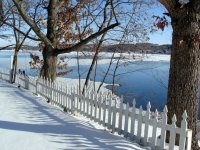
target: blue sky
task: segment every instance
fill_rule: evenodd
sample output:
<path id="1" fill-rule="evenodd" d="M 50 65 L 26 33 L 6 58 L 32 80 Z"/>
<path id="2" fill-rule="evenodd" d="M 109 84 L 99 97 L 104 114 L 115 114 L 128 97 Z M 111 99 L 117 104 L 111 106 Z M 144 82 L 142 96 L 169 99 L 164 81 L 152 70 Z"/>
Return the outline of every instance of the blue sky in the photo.
<path id="1" fill-rule="evenodd" d="M 158 45 L 167 44 L 171 44 L 172 38 L 172 31 L 171 26 L 168 27 L 164 29 L 166 30 L 162 31 L 160 30 L 155 32 L 155 33 L 150 34 L 150 40 L 147 42 L 151 43 L 160 44 Z"/>
<path id="2" fill-rule="evenodd" d="M 172 33 L 172 29 L 170 23 L 168 27 L 166 27 L 164 31 L 159 30 L 155 32 L 150 34 L 150 36 L 149 34 L 150 40 L 146 42 L 162 45 L 163 44 L 171 44 Z M 152 15 L 159 16 L 163 16 L 163 13 L 166 12 L 167 12 L 163 6 L 161 4 L 157 3 L 154 7 L 149 10 L 149 15 L 154 16 Z M 0 47 L 3 46 L 5 46 L 10 44 L 14 41 L 11 39 L 9 41 L 7 40 L 0 39 Z M 31 40 L 28 40 L 28 44 L 33 45 L 35 45 L 35 43 L 30 41 Z"/>

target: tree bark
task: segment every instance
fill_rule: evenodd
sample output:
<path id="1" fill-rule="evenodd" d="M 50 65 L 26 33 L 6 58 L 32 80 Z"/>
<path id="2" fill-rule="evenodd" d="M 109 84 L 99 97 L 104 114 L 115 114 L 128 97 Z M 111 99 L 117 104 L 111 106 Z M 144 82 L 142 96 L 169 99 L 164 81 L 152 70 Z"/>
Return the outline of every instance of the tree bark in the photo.
<path id="1" fill-rule="evenodd" d="M 52 52 L 54 51 L 51 47 L 47 46 L 44 48 L 43 55 L 43 62 L 44 62 L 42 67 L 41 69 L 40 76 L 45 79 L 51 81 L 49 80 L 54 81 L 56 77 L 56 69 L 57 59 L 57 55 L 54 55 Z"/>
<path id="2" fill-rule="evenodd" d="M 196 124 L 198 113 L 198 90 L 200 59 L 199 41 L 200 37 L 200 31 L 199 33 L 200 25 L 199 23 L 200 19 L 200 12 L 195 11 L 193 8 L 194 3 L 190 3 L 188 6 L 184 6 L 184 8 L 180 8 L 176 11 L 171 14 L 172 20 L 173 33 L 172 48 L 171 57 L 169 78 L 168 93 L 168 102 L 167 100 L 169 123 L 175 113 L 177 117 L 177 125 L 179 126 L 181 125 L 182 115 L 186 109 L 188 116 L 188 128 L 192 129 L 193 132 L 192 149 L 198 149 L 197 146 L 196 132 L 197 132 L 196 128 Z"/>
<path id="3" fill-rule="evenodd" d="M 50 0 L 47 11 L 48 11 L 47 28 L 47 34 L 46 36 L 51 43 L 51 45 L 46 45 L 43 51 L 43 65 L 41 69 L 40 76 L 47 80 L 52 81 L 54 81 L 56 77 L 56 70 L 57 58 L 57 54 L 55 54 L 56 48 L 57 48 L 58 40 L 56 35 L 57 29 L 56 31 L 57 23 L 57 19 L 56 21 L 58 9 L 58 0 Z"/>

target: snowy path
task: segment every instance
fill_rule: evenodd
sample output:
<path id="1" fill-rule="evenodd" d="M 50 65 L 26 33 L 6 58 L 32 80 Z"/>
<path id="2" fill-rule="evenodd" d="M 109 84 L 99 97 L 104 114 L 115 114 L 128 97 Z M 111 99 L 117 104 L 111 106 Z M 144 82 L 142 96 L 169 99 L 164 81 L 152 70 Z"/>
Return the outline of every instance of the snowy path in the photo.
<path id="1" fill-rule="evenodd" d="M 84 149 L 89 150 L 93 149 L 110 150 L 120 149 L 129 150 L 140 150 L 146 148 L 141 148 L 138 144 L 132 143 L 119 136 L 115 136 L 106 131 L 94 128 L 94 125 L 83 119 L 78 119 L 72 116 L 65 114 L 58 109 L 48 104 L 39 97 L 37 97 L 23 89 L 18 89 L 15 85 L 11 85 L 3 81 L 0 81 L 0 150 L 79 150 Z"/>

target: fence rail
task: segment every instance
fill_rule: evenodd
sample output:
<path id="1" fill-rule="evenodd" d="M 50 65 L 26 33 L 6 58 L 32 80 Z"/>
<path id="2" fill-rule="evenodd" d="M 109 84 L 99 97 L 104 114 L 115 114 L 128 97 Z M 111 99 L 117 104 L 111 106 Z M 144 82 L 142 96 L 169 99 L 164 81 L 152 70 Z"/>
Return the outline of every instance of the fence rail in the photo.
<path id="1" fill-rule="evenodd" d="M 77 112 L 98 123 L 110 130 L 114 133 L 115 132 L 121 135 L 132 140 L 137 140 L 137 142 L 145 146 L 149 146 L 153 149 L 157 149 L 161 150 L 166 149 L 172 150 L 176 149 L 183 150 L 191 150 L 192 131 L 187 128 L 187 115 L 186 111 L 183 113 L 182 118 L 181 127 L 176 127 L 176 115 L 172 119 L 172 124 L 167 124 L 167 109 L 166 105 L 163 112 L 159 114 L 157 110 L 155 112 L 151 112 L 151 106 L 149 102 L 147 105 L 147 109 L 145 112 L 141 106 L 139 109 L 135 107 L 135 99 L 133 102 L 133 106 L 129 107 L 129 103 L 125 104 L 123 102 L 123 98 L 117 99 L 112 97 L 112 95 L 107 93 L 97 93 L 88 89 L 83 96 L 79 91 L 77 87 L 69 88 L 55 82 L 49 82 L 45 80 L 41 79 L 30 78 L 25 76 L 19 75 L 21 76 L 17 76 L 17 82 L 20 86 L 44 97 L 48 99 L 52 103 L 57 105 L 61 107 L 66 111 L 73 113 Z M 4 73 L 0 73 L 0 79 L 9 79 L 9 74 Z M 166 133 L 169 132 L 169 141 L 170 142 L 166 143 Z M 174 142 L 178 140 L 178 144 Z M 119 107 L 117 102 L 120 102 Z"/>

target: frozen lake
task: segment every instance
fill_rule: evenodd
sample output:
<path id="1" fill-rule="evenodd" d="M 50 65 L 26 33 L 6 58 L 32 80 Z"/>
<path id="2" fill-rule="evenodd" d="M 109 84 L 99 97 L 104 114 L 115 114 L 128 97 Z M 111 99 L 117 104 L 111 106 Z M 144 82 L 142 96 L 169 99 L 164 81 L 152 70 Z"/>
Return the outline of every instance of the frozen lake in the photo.
<path id="1" fill-rule="evenodd" d="M 166 105 L 167 87 L 169 67 L 169 55 L 157 55 L 156 57 L 152 57 L 152 59 L 144 59 L 144 61 L 140 60 L 133 60 L 132 57 L 121 62 L 122 66 L 118 67 L 116 81 L 117 86 L 115 86 L 115 94 L 119 96 L 123 95 L 126 102 L 132 102 L 133 98 L 135 98 L 138 106 L 141 105 L 145 108 L 148 101 L 150 101 L 154 110 L 156 108 L 160 110 Z M 25 52 L 21 52 L 19 56 L 19 63 L 18 68 L 25 70 L 28 75 L 37 76 L 39 72 L 35 70 L 30 70 L 29 63 L 30 60 L 29 53 Z M 66 61 L 68 65 L 68 69 L 73 69 L 73 71 L 63 78 L 71 78 L 78 79 L 78 74 L 77 70 L 78 70 L 76 58 L 76 53 L 69 53 Z M 102 55 L 102 56 L 98 64 L 96 76 L 96 81 L 101 81 L 105 73 L 109 63 L 109 59 L 108 59 L 111 54 L 107 55 Z M 10 58 L 13 52 L 9 51 L 0 51 L 0 68 L 10 69 Z M 91 60 L 87 57 L 81 57 L 80 62 L 80 66 L 81 78 L 86 78 L 86 73 L 89 67 Z M 107 83 L 112 83 L 112 76 L 114 68 L 115 68 L 116 62 L 111 66 L 111 70 L 108 76 L 105 81 Z M 161 60 L 157 60 L 158 57 L 168 58 Z M 93 80 L 94 72 L 90 79 Z M 111 86 L 106 87 L 111 89 Z"/>

